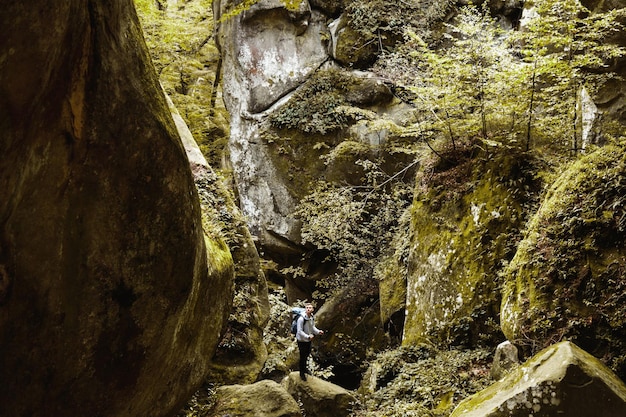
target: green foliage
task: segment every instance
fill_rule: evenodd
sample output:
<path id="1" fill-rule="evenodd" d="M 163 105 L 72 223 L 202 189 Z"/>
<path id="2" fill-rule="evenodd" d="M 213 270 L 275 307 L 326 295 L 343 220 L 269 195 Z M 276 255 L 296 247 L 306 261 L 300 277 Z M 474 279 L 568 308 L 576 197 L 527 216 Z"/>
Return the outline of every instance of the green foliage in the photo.
<path id="1" fill-rule="evenodd" d="M 277 111 L 271 114 L 269 120 L 274 127 L 281 129 L 296 129 L 302 132 L 311 133 L 327 134 L 347 127 L 354 119 L 344 112 L 341 108 L 348 105 L 345 97 L 350 81 L 350 77 L 346 72 L 335 69 L 318 71 L 301 89 L 294 93 L 290 100 Z"/>
<path id="2" fill-rule="evenodd" d="M 375 0 L 367 1 L 353 0 L 347 2 L 345 9 L 346 17 L 351 28 L 361 34 L 365 39 L 372 38 L 378 39 L 382 36 L 394 38 L 402 36 L 405 28 L 410 27 L 425 29 L 432 26 L 434 22 L 440 22 L 446 14 L 450 11 L 455 2 L 448 0 L 433 2 L 415 2 L 388 0 Z"/>
<path id="3" fill-rule="evenodd" d="M 362 277 L 373 280 L 375 266 L 380 261 L 380 257 L 388 250 L 401 216 L 410 203 L 411 191 L 409 184 L 403 182 L 384 173 L 376 163 L 368 160 L 358 161 L 366 173 L 365 186 L 352 186 L 336 185 L 320 180 L 316 189 L 301 202 L 296 214 L 304 223 L 301 230 L 303 242 L 312 244 L 317 248 L 328 252 L 330 259 L 338 264 L 339 270 L 326 285 L 331 293 Z"/>
<path id="4" fill-rule="evenodd" d="M 583 348 L 603 358 L 623 378 L 626 373 L 624 358 L 624 343 L 626 287 L 626 255 L 623 249 L 626 242 L 626 163 L 624 145 L 604 147 L 578 161 L 562 174 L 549 191 L 529 226 L 528 233 L 520 244 L 515 257 L 506 270 L 505 304 L 503 308 L 507 313 L 503 325 L 510 339 L 534 352 L 564 338 L 570 339 Z"/>
<path id="5" fill-rule="evenodd" d="M 194 0 L 183 2 L 175 6 L 164 4 L 159 8 L 158 3 L 150 0 L 136 0 L 135 3 L 152 61 L 164 89 L 170 97 L 189 128 L 208 162 L 213 166 L 218 166 L 228 135 L 228 115 L 221 102 L 213 99 L 218 94 L 216 79 L 220 62 L 219 52 L 213 42 L 212 0 Z"/>
<path id="6" fill-rule="evenodd" d="M 520 74 L 529 92 L 529 99 L 527 105 L 527 143 L 533 139 L 555 143 L 561 148 L 579 150 L 580 127 L 576 123 L 576 105 L 581 87 L 585 86 L 592 93 L 616 75 L 606 69 L 615 59 L 624 55 L 625 49 L 610 42 L 613 31 L 620 31 L 622 26 L 619 22 L 619 15 L 624 13 L 616 11 L 608 13 L 591 14 L 576 0 L 539 2 L 535 5 L 538 17 L 530 20 L 525 30 L 517 32 L 511 39 L 512 43 L 519 51 L 523 59 L 517 66 L 524 69 Z"/>
<path id="7" fill-rule="evenodd" d="M 363 381 L 365 386 L 361 391 L 371 391 L 362 396 L 361 402 L 352 415 L 358 417 L 407 416 L 422 417 L 447 416 L 459 401 L 485 388 L 492 382 L 489 378 L 489 365 L 491 361 L 491 354 L 485 350 L 463 351 L 439 351 L 423 347 L 405 347 L 380 353 L 371 363 L 370 370 L 373 374 Z"/>
<path id="8" fill-rule="evenodd" d="M 479 136 L 487 140 L 487 120 L 489 116 L 501 114 L 500 107 L 501 92 L 494 89 L 503 85 L 492 82 L 496 75 L 502 72 L 506 64 L 511 61 L 507 58 L 507 52 L 499 39 L 501 31 L 485 9 L 481 10 L 471 6 L 462 9 L 455 24 L 447 25 L 449 33 L 443 37 L 450 45 L 443 54 L 430 48 L 416 33 L 407 32 L 414 48 L 411 55 L 414 59 L 414 64 L 422 70 L 424 75 L 420 84 L 410 88 L 418 98 L 417 106 L 428 109 L 419 125 L 421 133 L 424 137 L 446 135 L 454 146 L 460 135 L 464 138 Z"/>
<path id="9" fill-rule="evenodd" d="M 486 9 L 470 5 L 462 8 L 440 37 L 408 25 L 405 34 L 405 42 L 385 58 L 386 63 L 379 63 L 377 70 L 412 92 L 403 99 L 412 101 L 417 110 L 418 122 L 406 128 L 405 135 L 427 140 L 445 136 L 454 144 L 461 139 L 479 139 L 526 147 L 551 147 L 561 152 L 580 149 L 580 116 L 577 112 L 578 94 L 583 86 L 592 93 L 618 76 L 611 71 L 611 66 L 626 50 L 611 41 L 622 25 L 624 9 L 591 15 L 575 0 L 562 1 L 548 0 L 537 5 L 538 18 L 531 20 L 524 30 L 503 32 Z"/>

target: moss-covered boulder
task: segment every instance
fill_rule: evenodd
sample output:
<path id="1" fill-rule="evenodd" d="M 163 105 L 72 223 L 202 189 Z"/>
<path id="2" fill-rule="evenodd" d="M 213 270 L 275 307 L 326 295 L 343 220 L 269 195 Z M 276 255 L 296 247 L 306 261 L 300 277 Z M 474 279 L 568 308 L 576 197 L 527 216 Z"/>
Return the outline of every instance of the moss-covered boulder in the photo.
<path id="1" fill-rule="evenodd" d="M 501 326 L 508 339 L 530 351 L 566 337 L 574 341 L 582 348 L 605 361 L 623 378 L 626 374 L 626 245 L 626 154 L 623 146 L 608 146 L 578 160 L 555 181 L 529 225 L 528 230 L 513 259 L 505 271 L 501 317 Z"/>
<path id="2" fill-rule="evenodd" d="M 343 15 L 329 26 L 332 39 L 331 50 L 332 57 L 341 64 L 348 67 L 364 68 L 372 64 L 375 60 L 379 52 L 379 47 L 376 36 L 372 33 L 367 34 L 354 28 L 349 22 L 349 18 Z"/>
<path id="3" fill-rule="evenodd" d="M 201 204 L 203 231 L 213 238 L 224 239 L 229 248 L 235 266 L 234 301 L 228 322 L 221 332 L 220 342 L 211 362 L 209 380 L 222 384 L 251 383 L 257 380 L 267 356 L 267 352 L 263 339 L 263 329 L 269 318 L 269 303 L 266 279 L 261 267 L 258 253 L 242 215 L 225 183 L 208 164 L 189 129 L 169 98 L 168 103 L 190 163 Z M 223 296 L 230 297 L 230 291 Z"/>
<path id="4" fill-rule="evenodd" d="M 461 402 L 450 417 L 525 417 L 531 415 L 535 417 L 550 417 L 560 415 L 571 417 L 620 417 L 626 415 L 626 385 L 600 361 L 570 342 L 561 342 L 542 351 L 500 381 Z"/>
<path id="5" fill-rule="evenodd" d="M 351 413 L 353 403 L 356 401 L 356 396 L 350 391 L 329 382 L 313 376 L 309 376 L 305 382 L 301 380 L 298 372 L 292 372 L 284 379 L 283 384 L 285 388 L 297 401 L 301 402 L 306 413 L 306 416 L 313 417 L 348 417 Z"/>
<path id="6" fill-rule="evenodd" d="M 0 72 L 0 331 L 0 377 L 3 386 L 0 395 L 3 416 L 164 416 L 173 414 L 203 381 L 230 307 L 233 272 L 233 259 L 222 237 L 203 234 L 199 201 L 185 152 L 150 61 L 131 0 L 96 2 L 74 0 L 3 3 Z"/>
<path id="7" fill-rule="evenodd" d="M 268 380 L 264 380 L 253 384 L 247 385 L 232 385 L 219 387 L 216 392 L 215 396 L 216 405 L 210 410 L 200 416 L 204 417 L 301 417 L 302 415 L 298 404 L 294 398 L 288 393 L 286 389 L 276 382 Z"/>
<path id="8" fill-rule="evenodd" d="M 406 316 L 403 344 L 408 345 L 426 342 L 442 345 L 473 345 L 492 339 L 503 339 L 496 328 L 500 300 L 498 291 L 498 272 L 502 265 L 512 257 L 531 198 L 530 190 L 535 188 L 533 177 L 533 160 L 529 155 L 513 150 L 500 149 L 491 154 L 479 152 L 473 147 L 461 147 L 458 143 L 456 149 L 450 148 L 449 153 L 425 162 L 420 169 L 412 211 L 411 238 L 408 272 Z"/>
<path id="9" fill-rule="evenodd" d="M 333 366 L 336 376 L 332 381 L 338 384 L 351 389 L 356 388 L 360 380 L 360 376 L 364 370 L 362 367 L 370 350 L 383 350 L 388 341 L 382 327 L 379 303 L 377 299 L 377 286 L 363 278 L 331 298 L 321 307 L 316 315 L 316 326 L 325 331 L 325 334 L 314 339 L 314 358 L 324 366 Z"/>

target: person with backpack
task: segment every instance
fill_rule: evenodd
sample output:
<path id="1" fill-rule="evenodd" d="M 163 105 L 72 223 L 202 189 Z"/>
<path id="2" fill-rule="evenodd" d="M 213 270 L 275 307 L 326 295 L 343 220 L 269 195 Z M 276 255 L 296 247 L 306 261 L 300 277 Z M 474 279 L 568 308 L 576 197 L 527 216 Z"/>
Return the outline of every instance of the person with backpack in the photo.
<path id="1" fill-rule="evenodd" d="M 307 369 L 307 361 L 311 351 L 311 341 L 315 336 L 324 334 L 324 332 L 315 326 L 314 315 L 313 316 L 314 306 L 310 303 L 305 304 L 305 311 L 297 319 L 297 323 L 296 338 L 300 354 L 299 363 L 300 378 L 305 382 L 307 379 L 306 375 L 311 373 Z"/>

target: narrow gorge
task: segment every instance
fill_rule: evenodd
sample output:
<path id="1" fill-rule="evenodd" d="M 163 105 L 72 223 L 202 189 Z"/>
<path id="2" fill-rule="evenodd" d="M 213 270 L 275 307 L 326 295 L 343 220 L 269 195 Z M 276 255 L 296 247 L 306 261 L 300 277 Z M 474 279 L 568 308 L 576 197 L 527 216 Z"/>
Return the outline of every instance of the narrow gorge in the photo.
<path id="1" fill-rule="evenodd" d="M 626 170 L 626 2 L 586 0 L 393 1 L 389 0 L 179 0 L 37 1 L 3 4 L 0 46 L 0 380 L 0 417 L 32 416 L 321 417 L 487 417 L 522 416 L 621 417 L 626 415 Z M 308 381 L 298 377 L 298 349 L 290 331 L 291 307 L 314 302 L 317 325 L 325 334 L 314 339 Z"/>

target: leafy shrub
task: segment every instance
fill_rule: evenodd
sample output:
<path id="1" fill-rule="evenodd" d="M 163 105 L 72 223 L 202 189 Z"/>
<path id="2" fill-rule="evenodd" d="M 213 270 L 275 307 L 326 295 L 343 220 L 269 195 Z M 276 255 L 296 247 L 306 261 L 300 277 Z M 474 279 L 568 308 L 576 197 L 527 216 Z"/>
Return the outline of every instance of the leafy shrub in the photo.
<path id="1" fill-rule="evenodd" d="M 422 417 L 447 416 L 459 401 L 485 388 L 492 382 L 489 377 L 489 365 L 491 361 L 491 352 L 482 349 L 467 351 L 456 350 L 440 351 L 424 346 L 408 346 L 380 353 L 372 362 L 370 368 L 370 381 L 375 381 L 375 386 L 362 387 L 361 402 L 352 415 L 358 417 L 406 416 Z M 368 390 L 373 391 L 365 394 Z"/>
<path id="2" fill-rule="evenodd" d="M 304 222 L 301 230 L 303 242 L 312 244 L 318 249 L 327 251 L 331 260 L 338 264 L 338 271 L 328 280 L 319 284 L 327 287 L 329 294 L 338 289 L 343 288 L 363 277 L 367 280 L 374 281 L 374 270 L 384 253 L 391 248 L 391 242 L 399 223 L 400 217 L 411 201 L 412 190 L 409 184 L 389 177 L 372 161 L 363 160 L 358 162 L 366 171 L 365 185 L 352 187 L 320 181 L 316 189 L 301 202 L 295 214 Z M 327 295 L 318 294 L 319 298 Z"/>
<path id="3" fill-rule="evenodd" d="M 315 133 L 326 134 L 347 127 L 350 121 L 343 112 L 337 111 L 339 107 L 347 105 L 345 94 L 350 78 L 345 72 L 335 69 L 320 70 L 277 111 L 271 114 L 269 120 L 274 127 L 281 129 L 296 129 L 306 133 Z"/>

